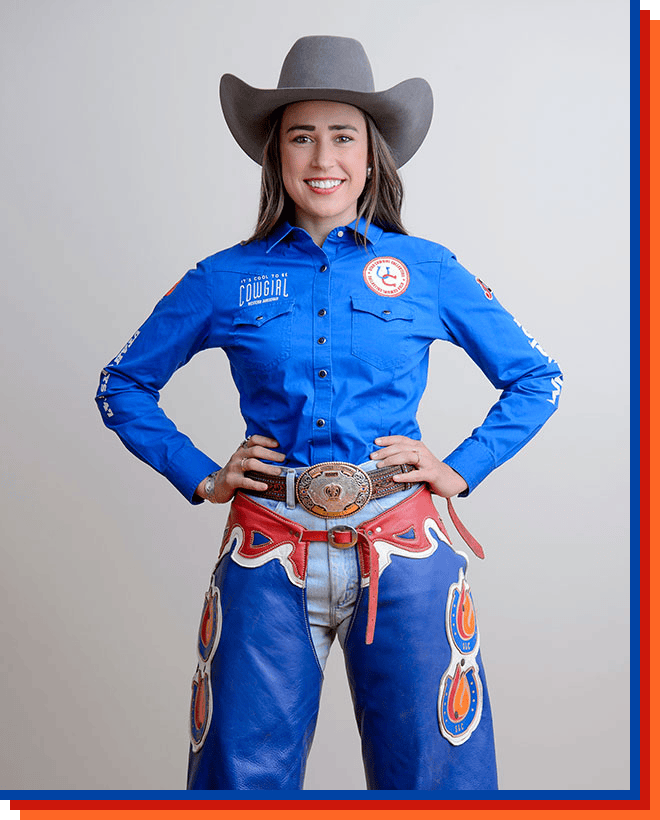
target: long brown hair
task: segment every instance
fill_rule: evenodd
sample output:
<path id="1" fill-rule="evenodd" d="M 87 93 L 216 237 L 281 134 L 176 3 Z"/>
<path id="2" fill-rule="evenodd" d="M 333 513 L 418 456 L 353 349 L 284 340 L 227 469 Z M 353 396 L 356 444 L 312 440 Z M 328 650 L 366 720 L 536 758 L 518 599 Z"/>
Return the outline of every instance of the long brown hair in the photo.
<path id="1" fill-rule="evenodd" d="M 403 187 L 392 153 L 370 115 L 363 111 L 366 120 L 369 155 L 369 161 L 372 171 L 358 200 L 357 207 L 357 218 L 365 217 L 365 235 L 371 222 L 385 230 L 402 234 L 408 234 L 401 221 L 401 210 L 403 199 Z M 294 205 L 283 184 L 279 143 L 279 134 L 284 107 L 272 113 L 263 156 L 260 198 L 257 222 L 254 232 L 243 244 L 266 238 L 283 220 L 294 221 Z M 363 236 L 362 240 L 366 247 L 366 240 Z"/>

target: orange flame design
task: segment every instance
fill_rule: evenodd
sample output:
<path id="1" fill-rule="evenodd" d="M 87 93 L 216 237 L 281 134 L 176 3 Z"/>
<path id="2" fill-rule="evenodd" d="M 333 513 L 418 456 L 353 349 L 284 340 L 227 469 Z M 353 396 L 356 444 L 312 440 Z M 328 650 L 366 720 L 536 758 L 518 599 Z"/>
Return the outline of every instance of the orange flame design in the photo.
<path id="1" fill-rule="evenodd" d="M 448 714 L 453 721 L 457 722 L 463 719 L 468 713 L 470 706 L 470 694 L 469 685 L 466 676 L 462 671 L 458 662 L 457 664 L 448 698 L 447 707 Z"/>
<path id="2" fill-rule="evenodd" d="M 209 596 L 207 600 L 202 618 L 202 622 L 200 628 L 200 637 L 205 647 L 208 645 L 212 637 L 213 618 L 212 615 L 211 608 L 213 601 L 213 597 Z"/>
<path id="3" fill-rule="evenodd" d="M 197 687 L 195 693 L 194 720 L 197 729 L 200 729 L 204 724 L 206 718 L 207 706 L 206 693 L 202 676 L 198 673 L 196 679 Z"/>
<path id="4" fill-rule="evenodd" d="M 459 634 L 465 640 L 471 639 L 475 632 L 476 624 L 476 616 L 471 596 L 464 581 L 461 587 L 461 592 L 457 607 L 457 616 L 456 621 Z"/>

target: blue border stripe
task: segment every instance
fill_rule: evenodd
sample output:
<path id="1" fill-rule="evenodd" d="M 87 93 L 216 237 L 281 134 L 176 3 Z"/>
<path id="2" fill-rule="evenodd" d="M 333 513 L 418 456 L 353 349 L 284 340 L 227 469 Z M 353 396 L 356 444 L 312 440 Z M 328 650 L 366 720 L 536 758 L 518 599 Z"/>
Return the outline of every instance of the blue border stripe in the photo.
<path id="1" fill-rule="evenodd" d="M 586 800 L 628 801 L 639 799 L 639 795 L 632 791 L 543 790 L 507 791 L 456 791 L 441 793 L 434 791 L 392 791 L 388 790 L 365 792 L 352 790 L 287 792 L 277 791 L 145 791 L 141 790 L 129 791 L 27 791 L 0 792 L 0 799 L 27 800 L 171 800 L 180 801 L 211 800 L 217 801 L 294 800 L 338 800 L 365 801 L 385 799 L 451 801 L 480 800 L 497 801 L 524 800 Z"/>
<path id="2" fill-rule="evenodd" d="M 640 251 L 639 243 L 640 237 L 640 11 L 638 2 L 631 2 L 630 59 L 630 274 L 631 324 L 630 366 L 631 382 L 631 425 L 630 429 L 631 475 L 630 501 L 631 521 L 630 533 L 631 611 L 630 659 L 640 657 L 639 631 L 640 625 L 639 598 L 640 558 L 640 528 L 639 513 L 640 483 Z M 639 686 L 632 677 L 632 670 L 637 668 L 637 663 L 631 663 L 630 739 L 631 743 L 631 784 L 639 793 L 640 785 L 640 695 Z"/>

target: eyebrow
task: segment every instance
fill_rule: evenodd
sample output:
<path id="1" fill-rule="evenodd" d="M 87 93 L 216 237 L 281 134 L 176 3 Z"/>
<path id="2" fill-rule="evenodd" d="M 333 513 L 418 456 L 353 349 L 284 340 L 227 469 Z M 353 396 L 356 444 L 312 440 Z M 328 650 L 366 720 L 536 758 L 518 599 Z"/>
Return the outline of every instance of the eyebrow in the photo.
<path id="1" fill-rule="evenodd" d="M 296 130 L 300 130 L 312 132 L 316 130 L 316 127 L 312 125 L 293 125 L 287 129 L 287 133 Z M 330 125 L 327 129 L 333 131 L 350 130 L 358 132 L 357 128 L 351 125 Z"/>

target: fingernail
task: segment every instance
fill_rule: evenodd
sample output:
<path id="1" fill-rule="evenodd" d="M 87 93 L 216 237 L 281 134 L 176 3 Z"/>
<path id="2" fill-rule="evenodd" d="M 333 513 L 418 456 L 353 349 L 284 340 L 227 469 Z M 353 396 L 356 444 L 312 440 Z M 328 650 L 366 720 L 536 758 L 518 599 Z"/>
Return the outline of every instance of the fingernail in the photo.
<path id="1" fill-rule="evenodd" d="M 380 438 L 376 438 L 374 441 L 374 443 L 380 445 L 382 443 L 382 439 Z"/>

